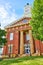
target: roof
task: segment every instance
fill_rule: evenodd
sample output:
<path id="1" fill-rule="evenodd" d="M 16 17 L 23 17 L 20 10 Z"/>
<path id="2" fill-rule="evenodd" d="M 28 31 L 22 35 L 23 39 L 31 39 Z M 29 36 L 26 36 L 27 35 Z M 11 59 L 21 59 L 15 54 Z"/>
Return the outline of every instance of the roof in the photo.
<path id="1" fill-rule="evenodd" d="M 29 18 L 27 19 L 32 19 L 29 17 L 23 17 L 19 19 L 14 21 L 6 26 L 5 25 L 5 29 L 9 28 L 15 25 L 16 24 L 17 24 L 17 22 L 21 21 L 21 20 Z M 23 24 L 21 23 L 22 24 L 18 24 L 19 25 Z M 24 22 L 24 24 L 25 24 L 25 23 Z M 17 26 L 17 25 L 16 25 L 16 26 Z"/>

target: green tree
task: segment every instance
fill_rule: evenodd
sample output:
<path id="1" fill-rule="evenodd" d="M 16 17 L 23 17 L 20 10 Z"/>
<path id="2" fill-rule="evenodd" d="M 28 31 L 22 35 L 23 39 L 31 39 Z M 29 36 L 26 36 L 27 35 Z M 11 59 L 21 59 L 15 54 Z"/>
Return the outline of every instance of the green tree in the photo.
<path id="1" fill-rule="evenodd" d="M 5 45 L 6 41 L 7 43 L 6 36 L 6 31 L 1 29 L 0 30 L 0 46 L 3 45 Z"/>
<path id="2" fill-rule="evenodd" d="M 34 38 L 42 41 L 43 39 L 43 0 L 34 0 L 33 6 L 32 9 L 32 20 L 30 22 L 31 27 L 32 25 L 32 31 Z"/>

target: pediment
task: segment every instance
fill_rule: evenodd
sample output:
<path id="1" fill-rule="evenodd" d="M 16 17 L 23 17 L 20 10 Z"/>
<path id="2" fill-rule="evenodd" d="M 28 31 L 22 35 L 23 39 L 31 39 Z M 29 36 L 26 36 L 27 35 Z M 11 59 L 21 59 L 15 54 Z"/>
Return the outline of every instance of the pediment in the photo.
<path id="1" fill-rule="evenodd" d="M 24 17 L 23 18 L 19 18 L 21 19 L 15 21 L 10 24 L 11 25 L 6 26 L 6 28 L 19 25 L 28 23 L 31 19 L 32 18 Z"/>

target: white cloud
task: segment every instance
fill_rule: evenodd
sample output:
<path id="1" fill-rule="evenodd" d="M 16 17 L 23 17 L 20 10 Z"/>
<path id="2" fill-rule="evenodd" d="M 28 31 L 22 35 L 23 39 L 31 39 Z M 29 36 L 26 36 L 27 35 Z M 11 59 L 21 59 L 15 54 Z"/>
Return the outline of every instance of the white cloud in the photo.
<path id="1" fill-rule="evenodd" d="M 7 9 L 12 8 L 11 4 L 8 2 L 9 3 L 5 3 L 5 5 Z"/>
<path id="2" fill-rule="evenodd" d="M 4 19 L 5 18 L 6 18 L 8 13 L 3 6 L 1 7 L 0 8 L 0 17 Z"/>
<path id="3" fill-rule="evenodd" d="M 0 21 L 2 25 L 2 27 L 3 27 L 8 24 L 15 20 L 16 20 L 17 16 L 14 9 L 12 7 L 9 3 L 4 4 L 6 5 L 0 5 Z M 12 12 L 11 10 L 12 8 Z"/>

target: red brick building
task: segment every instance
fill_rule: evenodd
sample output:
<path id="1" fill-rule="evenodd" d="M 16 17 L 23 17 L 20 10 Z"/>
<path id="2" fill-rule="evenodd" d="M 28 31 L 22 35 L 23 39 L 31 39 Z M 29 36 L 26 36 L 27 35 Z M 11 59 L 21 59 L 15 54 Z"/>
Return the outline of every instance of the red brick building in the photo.
<path id="1" fill-rule="evenodd" d="M 28 55 L 26 54 L 31 55 L 39 54 L 37 55 L 43 54 L 43 43 L 42 43 L 38 40 L 34 40 L 33 36 L 32 35 L 32 30 L 31 32 L 32 29 L 30 25 L 30 23 L 31 17 L 27 17 L 30 15 L 26 16 L 24 15 L 23 17 L 16 21 L 15 20 L 15 24 L 14 22 L 11 24 L 7 26 L 5 27 L 7 28 L 5 28 L 7 32 L 6 36 L 7 40 L 6 46 L 4 47 L 3 54 L 6 55 L 15 55 L 13 54 L 20 55 L 24 55 L 22 54 Z M 25 11 L 26 15 L 28 14 L 26 13 Z M 28 6 L 28 5 L 27 4 L 27 6 Z M 27 7 L 26 6 L 26 8 L 27 8 Z M 28 13 L 29 13 L 29 12 L 28 11 Z"/>

